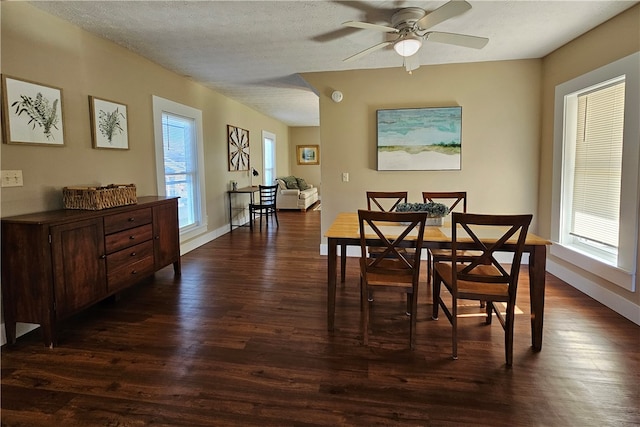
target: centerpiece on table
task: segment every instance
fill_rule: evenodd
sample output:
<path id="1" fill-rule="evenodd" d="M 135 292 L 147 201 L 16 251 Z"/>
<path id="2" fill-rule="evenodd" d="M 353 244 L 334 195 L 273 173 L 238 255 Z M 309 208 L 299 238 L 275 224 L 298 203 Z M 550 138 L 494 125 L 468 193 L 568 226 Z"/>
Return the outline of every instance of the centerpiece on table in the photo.
<path id="1" fill-rule="evenodd" d="M 427 220 L 426 225 L 442 226 L 445 218 L 449 213 L 449 209 L 445 204 L 434 202 L 428 202 L 424 203 L 401 203 L 397 205 L 396 210 L 398 212 L 427 212 Z"/>

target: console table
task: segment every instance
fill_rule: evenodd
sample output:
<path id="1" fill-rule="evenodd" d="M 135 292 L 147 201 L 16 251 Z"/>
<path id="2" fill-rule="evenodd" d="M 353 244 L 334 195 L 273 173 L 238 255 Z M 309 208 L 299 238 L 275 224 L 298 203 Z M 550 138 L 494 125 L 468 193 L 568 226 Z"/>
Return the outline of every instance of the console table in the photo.
<path id="1" fill-rule="evenodd" d="M 245 224 L 233 224 L 233 214 L 234 210 L 232 203 L 232 195 L 237 194 L 250 194 L 250 203 L 254 203 L 254 193 L 259 192 L 259 186 L 249 186 L 247 187 L 240 188 L 233 190 L 228 190 L 227 193 L 228 193 L 230 226 L 230 231 L 233 231 L 233 228 L 242 226 Z M 235 208 L 235 210 L 244 212 L 247 209 L 243 206 L 242 208 Z M 253 221 L 253 218 L 250 218 L 249 221 Z"/>
<path id="2" fill-rule="evenodd" d="M 136 283 L 160 269 L 172 263 L 176 276 L 181 273 L 177 197 L 139 197 L 137 204 L 95 211 L 79 210 L 56 210 L 2 218 L 1 227 L 2 297 L 7 343 L 16 343 L 16 322 L 40 323 L 45 345 L 52 347 L 57 343 L 56 323 Z"/>

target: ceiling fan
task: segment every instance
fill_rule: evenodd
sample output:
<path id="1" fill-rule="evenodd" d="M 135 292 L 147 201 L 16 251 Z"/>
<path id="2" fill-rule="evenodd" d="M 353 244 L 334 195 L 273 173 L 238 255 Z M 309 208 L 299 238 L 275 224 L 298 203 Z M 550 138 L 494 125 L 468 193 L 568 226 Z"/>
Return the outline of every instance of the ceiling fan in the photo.
<path id="1" fill-rule="evenodd" d="M 419 64 L 410 62 L 409 58 L 420 50 L 423 40 L 479 49 L 483 48 L 488 42 L 488 38 L 474 36 L 462 34 L 433 31 L 427 31 L 432 27 L 444 21 L 464 13 L 473 7 L 466 1 L 462 0 L 452 0 L 433 11 L 428 13 L 423 9 L 415 7 L 409 7 L 400 9 L 391 16 L 391 26 L 380 25 L 366 22 L 352 21 L 343 22 L 343 25 L 348 27 L 378 31 L 397 34 L 395 39 L 377 44 L 342 60 L 346 62 L 356 60 L 375 51 L 391 45 L 398 54 L 403 57 L 405 69 L 409 72 L 418 68 Z"/>

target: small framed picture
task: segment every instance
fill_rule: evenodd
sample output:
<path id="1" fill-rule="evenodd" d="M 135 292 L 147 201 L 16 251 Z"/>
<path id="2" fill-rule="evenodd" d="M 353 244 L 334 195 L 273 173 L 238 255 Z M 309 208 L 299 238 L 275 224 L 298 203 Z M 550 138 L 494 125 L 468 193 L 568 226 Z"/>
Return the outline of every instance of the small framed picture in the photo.
<path id="1" fill-rule="evenodd" d="M 4 142 L 10 144 L 64 146 L 64 126 L 62 102 L 62 89 L 2 75 L 2 116 L 4 135 Z"/>
<path id="2" fill-rule="evenodd" d="M 297 165 L 319 165 L 319 145 L 296 145 L 297 155 Z"/>
<path id="3" fill-rule="evenodd" d="M 129 149 L 128 134 L 128 122 L 127 105 L 120 103 L 92 96 L 89 96 L 90 113 L 92 137 L 93 148 L 103 149 Z"/>

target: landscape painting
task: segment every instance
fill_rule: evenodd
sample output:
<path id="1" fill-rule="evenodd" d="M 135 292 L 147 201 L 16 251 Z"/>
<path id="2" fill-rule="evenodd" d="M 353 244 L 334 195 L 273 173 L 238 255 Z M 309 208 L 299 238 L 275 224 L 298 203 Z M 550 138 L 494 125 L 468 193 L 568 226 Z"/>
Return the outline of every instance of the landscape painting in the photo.
<path id="1" fill-rule="evenodd" d="M 461 170 L 461 141 L 462 107 L 444 107 L 377 110 L 377 170 Z"/>

